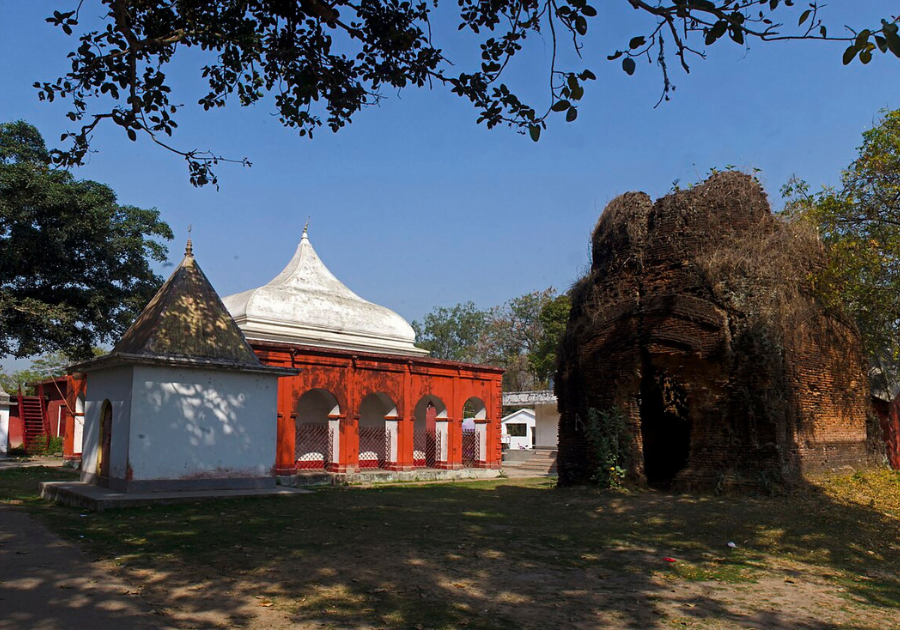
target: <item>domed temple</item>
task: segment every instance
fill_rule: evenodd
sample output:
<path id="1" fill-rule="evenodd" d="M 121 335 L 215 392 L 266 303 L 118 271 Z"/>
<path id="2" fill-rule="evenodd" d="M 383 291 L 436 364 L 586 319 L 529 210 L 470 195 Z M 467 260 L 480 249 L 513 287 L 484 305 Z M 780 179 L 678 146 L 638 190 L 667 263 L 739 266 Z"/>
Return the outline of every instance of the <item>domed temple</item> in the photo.
<path id="1" fill-rule="evenodd" d="M 426 356 L 428 352 L 415 346 L 415 334 L 411 326 L 397 313 L 362 299 L 340 282 L 325 266 L 316 254 L 305 230 L 293 258 L 278 276 L 264 286 L 224 298 L 224 302 L 235 320 L 248 338 L 256 340 L 293 343 L 308 346 L 420 356 Z"/>
<path id="2" fill-rule="evenodd" d="M 415 332 L 399 314 L 362 299 L 337 279 L 320 260 L 305 229 L 293 258 L 279 275 L 261 287 L 226 297 L 222 300 L 264 365 L 300 369 L 299 375 L 279 380 L 276 474 L 289 476 L 300 470 L 323 469 L 333 472 L 350 472 L 363 467 L 405 471 L 426 467 L 453 469 L 465 467 L 500 468 L 501 369 L 428 358 L 427 352 L 415 346 Z M 463 416 L 474 418 L 474 430 L 463 430 Z"/>

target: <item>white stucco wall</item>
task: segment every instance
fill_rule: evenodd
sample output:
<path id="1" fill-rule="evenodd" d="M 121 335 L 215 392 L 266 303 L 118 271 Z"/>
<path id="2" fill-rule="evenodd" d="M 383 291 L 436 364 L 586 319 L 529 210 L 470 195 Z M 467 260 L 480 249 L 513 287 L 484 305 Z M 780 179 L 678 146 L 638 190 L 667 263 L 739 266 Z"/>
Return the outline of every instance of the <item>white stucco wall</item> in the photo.
<path id="1" fill-rule="evenodd" d="M 276 456 L 277 405 L 277 377 L 260 374 L 141 365 L 134 368 L 132 417 L 129 459 L 132 480 L 200 479 L 270 477 Z"/>
<path id="2" fill-rule="evenodd" d="M 535 405 L 535 447 L 557 448 L 558 443 L 558 432 L 559 416 L 555 402 L 552 404 L 541 404 Z"/>
<path id="3" fill-rule="evenodd" d="M 533 444 L 533 436 L 535 428 L 535 419 L 533 410 L 528 409 L 524 409 L 515 412 L 501 419 L 501 441 L 513 450 L 531 449 Z M 515 436 L 509 435 L 507 428 L 509 424 L 522 424 L 526 425 L 526 436 Z"/>
<path id="4" fill-rule="evenodd" d="M 8 454 L 9 417 L 9 396 L 0 386 L 0 458 L 6 458 Z"/>
<path id="5" fill-rule="evenodd" d="M 131 417 L 131 386 L 133 375 L 133 368 L 128 365 L 89 372 L 87 393 L 85 401 L 82 460 L 82 471 L 86 473 L 98 474 L 97 463 L 99 449 L 100 417 L 103 401 L 108 399 L 112 406 L 112 417 L 110 471 L 110 478 L 124 479 L 127 470 L 128 450 L 128 436 Z"/>

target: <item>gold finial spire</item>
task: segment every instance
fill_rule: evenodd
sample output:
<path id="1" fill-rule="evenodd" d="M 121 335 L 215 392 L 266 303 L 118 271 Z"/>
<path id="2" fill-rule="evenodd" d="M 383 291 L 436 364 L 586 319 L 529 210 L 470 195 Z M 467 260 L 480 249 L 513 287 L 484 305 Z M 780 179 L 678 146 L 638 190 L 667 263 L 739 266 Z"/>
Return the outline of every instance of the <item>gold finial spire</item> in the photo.
<path id="1" fill-rule="evenodd" d="M 193 257 L 192 250 L 192 241 L 190 236 L 192 229 L 192 224 L 189 224 L 188 229 L 188 237 L 185 250 L 185 257 Z"/>

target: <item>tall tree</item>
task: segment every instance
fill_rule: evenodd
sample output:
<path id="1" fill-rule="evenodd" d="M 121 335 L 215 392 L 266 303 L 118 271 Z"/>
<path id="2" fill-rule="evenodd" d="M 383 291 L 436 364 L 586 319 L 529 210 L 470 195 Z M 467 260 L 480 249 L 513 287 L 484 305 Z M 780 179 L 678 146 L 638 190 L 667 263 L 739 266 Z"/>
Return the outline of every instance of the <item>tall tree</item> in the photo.
<path id="1" fill-rule="evenodd" d="M 91 23 L 78 35 L 79 45 L 70 53 L 71 71 L 54 81 L 36 83 L 44 100 L 69 99 L 72 106 L 68 116 L 82 126 L 67 136 L 72 143 L 55 157 L 64 165 L 80 164 L 88 152 L 94 128 L 106 121 L 118 126 L 134 141 L 140 132 L 186 158 L 194 185 L 216 182 L 212 168 L 222 157 L 208 152 L 178 149 L 170 143 L 179 106 L 165 72 L 180 50 L 196 47 L 207 62 L 200 71 L 206 92 L 198 102 L 206 110 L 224 106 L 230 97 L 247 107 L 270 95 L 282 123 L 305 136 L 324 125 L 336 132 L 364 107 L 378 103 L 385 91 L 439 85 L 471 103 L 487 128 L 506 123 L 537 141 L 552 114 L 574 122 L 587 83 L 596 77 L 580 55 L 590 27 L 598 21 L 598 10 L 585 0 L 459 0 L 455 21 L 480 50 L 478 66 L 461 70 L 432 36 L 431 21 L 438 8 L 438 2 L 382 0 L 178 0 L 72 0 L 72 10 L 55 12 L 47 20 L 71 36 L 82 27 L 82 13 L 100 17 L 101 25 Z M 816 1 L 793 8 L 794 0 L 618 0 L 645 18 L 643 25 L 607 44 L 608 57 L 631 76 L 642 58 L 658 65 L 664 100 L 673 89 L 668 64 L 672 54 L 686 72 L 692 60 L 705 58 L 707 48 L 725 40 L 746 47 L 751 41 L 830 40 L 846 44 L 843 61 L 868 63 L 877 51 L 900 55 L 897 17 L 886 16 L 880 23 L 828 30 Z M 542 103 L 527 103 L 517 96 L 518 87 L 504 82 L 509 66 L 531 41 L 536 48 L 549 47 L 548 66 L 525 74 L 547 79 Z"/>
<path id="2" fill-rule="evenodd" d="M 882 374 L 897 383 L 897 367 L 900 362 L 900 223 L 900 110 L 883 112 L 877 124 L 864 133 L 858 157 L 842 175 L 841 186 L 811 193 L 806 182 L 795 178 L 783 190 L 789 201 L 785 209 L 788 215 L 814 223 L 830 255 L 828 265 L 816 278 L 820 292 L 830 301 L 841 304 L 855 317 L 870 359 L 882 367 Z"/>
<path id="3" fill-rule="evenodd" d="M 430 351 L 437 358 L 483 363 L 505 368 L 503 387 L 508 391 L 530 390 L 546 386 L 549 377 L 555 369 L 555 351 L 568 317 L 569 301 L 566 295 L 557 296 L 552 287 L 543 291 L 537 291 L 517 297 L 487 311 L 478 310 L 471 301 L 448 308 L 437 307 L 420 322 L 413 322 L 418 345 Z"/>
<path id="4" fill-rule="evenodd" d="M 561 294 L 546 302 L 542 308 L 539 316 L 542 329 L 542 336 L 536 348 L 529 353 L 529 361 L 532 370 L 541 382 L 547 382 L 555 374 L 557 367 L 557 353 L 561 338 L 566 329 L 571 308 L 571 301 L 568 294 Z"/>
<path id="5" fill-rule="evenodd" d="M 162 279 L 151 270 L 150 260 L 165 261 L 166 247 L 156 239 L 171 239 L 171 229 L 159 219 L 159 212 L 118 204 L 115 193 L 107 186 L 93 181 L 75 179 L 69 172 L 52 168 L 50 154 L 37 128 L 22 121 L 0 124 L 0 355 L 28 356 L 62 349 L 71 357 L 90 357 L 93 345 L 116 340 L 157 290 Z"/>
<path id="6" fill-rule="evenodd" d="M 482 354 L 488 358 L 488 362 L 505 368 L 504 387 L 508 392 L 544 388 L 552 371 L 545 368 L 542 358 L 543 349 L 550 347 L 555 349 L 564 327 L 553 326 L 549 329 L 544 325 L 551 313 L 545 313 L 558 298 L 554 287 L 541 291 L 536 291 L 514 298 L 492 310 L 484 342 L 488 347 Z"/>
<path id="7" fill-rule="evenodd" d="M 448 308 L 438 307 L 424 317 L 422 322 L 413 321 L 412 325 L 416 333 L 417 344 L 428 351 L 436 358 L 468 362 L 475 362 L 479 360 L 478 351 L 479 342 L 484 333 L 487 322 L 487 313 L 476 308 L 472 301 Z"/>

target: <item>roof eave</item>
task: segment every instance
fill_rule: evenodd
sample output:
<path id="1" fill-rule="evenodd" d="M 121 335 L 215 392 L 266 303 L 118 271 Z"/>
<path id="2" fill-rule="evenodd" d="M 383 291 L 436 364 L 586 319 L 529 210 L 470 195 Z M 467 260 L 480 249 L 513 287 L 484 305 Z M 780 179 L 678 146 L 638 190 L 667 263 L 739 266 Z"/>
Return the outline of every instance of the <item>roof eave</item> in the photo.
<path id="1" fill-rule="evenodd" d="M 247 364 L 224 361 L 220 360 L 178 356 L 154 356 L 124 353 L 113 353 L 77 364 L 71 365 L 66 368 L 68 373 L 88 372 L 128 365 L 146 365 L 200 369 L 211 369 L 263 374 L 282 377 L 298 375 L 302 369 Z"/>

